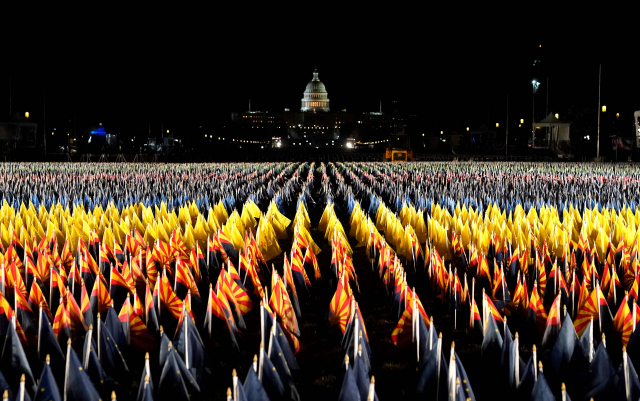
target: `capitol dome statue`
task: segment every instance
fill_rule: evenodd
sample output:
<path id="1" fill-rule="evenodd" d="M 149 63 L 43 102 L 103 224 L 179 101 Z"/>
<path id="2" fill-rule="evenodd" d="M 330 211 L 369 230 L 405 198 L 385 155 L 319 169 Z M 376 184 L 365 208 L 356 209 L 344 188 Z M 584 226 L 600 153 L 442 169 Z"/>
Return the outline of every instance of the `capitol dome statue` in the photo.
<path id="1" fill-rule="evenodd" d="M 329 101 L 327 92 L 324 84 L 319 80 L 318 76 L 317 67 L 313 74 L 313 79 L 307 84 L 302 101 L 301 111 L 314 113 L 317 112 L 329 112 Z"/>

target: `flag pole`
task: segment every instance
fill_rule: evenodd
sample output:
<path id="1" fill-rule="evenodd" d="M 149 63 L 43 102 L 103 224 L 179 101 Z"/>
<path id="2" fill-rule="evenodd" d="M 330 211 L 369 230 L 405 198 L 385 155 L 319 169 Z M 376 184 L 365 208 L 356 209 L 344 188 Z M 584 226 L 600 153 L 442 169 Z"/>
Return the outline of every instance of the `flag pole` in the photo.
<path id="1" fill-rule="evenodd" d="M 67 399 L 67 391 L 69 374 L 70 364 L 71 339 L 67 339 L 67 344 L 66 360 L 65 371 L 64 385 L 63 394 L 63 400 L 66 401 Z"/>
<path id="2" fill-rule="evenodd" d="M 516 389 L 519 385 L 520 380 L 519 363 L 519 335 L 517 331 L 515 334 L 514 344 L 515 356 L 514 361 L 515 359 L 514 367 L 515 383 Z"/>
<path id="3" fill-rule="evenodd" d="M 101 356 L 101 333 L 100 316 L 100 312 L 98 312 L 97 315 L 97 337 L 98 359 L 100 362 Z"/>
<path id="4" fill-rule="evenodd" d="M 358 350 L 358 341 L 359 325 L 359 321 L 357 313 L 357 305 L 355 306 L 356 310 L 354 313 L 354 332 L 353 330 L 354 338 L 354 364 L 356 359 Z"/>
<path id="5" fill-rule="evenodd" d="M 535 343 L 532 347 L 532 354 L 534 370 L 534 380 L 537 381 L 538 377 L 538 372 L 536 368 L 537 364 L 537 352 Z M 518 364 L 520 362 L 516 360 L 516 364 Z"/>
<path id="6" fill-rule="evenodd" d="M 439 335 L 437 345 L 435 358 L 436 358 L 437 381 L 436 384 L 436 400 L 439 399 L 439 391 L 440 377 L 441 357 L 442 337 L 442 333 L 439 333 Z"/>
<path id="7" fill-rule="evenodd" d="M 183 321 L 185 340 L 185 365 L 188 370 L 190 366 L 189 353 L 189 339 L 188 332 L 189 322 L 186 320 L 191 318 L 190 317 L 187 311 L 186 303 L 183 303 L 183 315 L 184 313 Z"/>
<path id="8" fill-rule="evenodd" d="M 90 353 L 91 341 L 87 341 L 87 343 L 85 351 L 85 357 L 83 362 L 83 366 L 85 370 L 87 370 L 89 365 L 89 359 Z M 93 329 L 93 324 L 91 324 L 87 333 L 86 337 L 91 338 L 92 333 Z"/>
<path id="9" fill-rule="evenodd" d="M 261 342 L 260 347 L 260 354 L 258 370 L 258 379 L 261 383 L 262 379 L 263 361 L 264 348 L 264 344 L 265 343 Z"/>
<path id="10" fill-rule="evenodd" d="M 39 360 L 40 358 L 41 338 L 42 338 L 41 334 L 42 330 L 42 320 L 43 304 L 44 303 L 40 302 L 39 305 L 38 333 L 37 352 Z M 634 308 L 634 312 L 635 314 L 635 310 Z M 635 325 L 635 321 L 634 319 L 634 323 Z"/>
<path id="11" fill-rule="evenodd" d="M 232 370 L 232 371 L 233 399 L 235 400 L 239 400 L 238 396 L 237 395 L 237 388 L 238 380 L 237 373 L 235 369 Z"/>

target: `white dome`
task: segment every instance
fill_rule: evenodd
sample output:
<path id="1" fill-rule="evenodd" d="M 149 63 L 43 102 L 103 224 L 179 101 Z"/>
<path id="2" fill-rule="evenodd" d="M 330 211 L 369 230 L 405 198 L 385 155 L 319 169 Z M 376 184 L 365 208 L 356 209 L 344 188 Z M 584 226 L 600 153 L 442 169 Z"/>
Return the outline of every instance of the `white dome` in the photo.
<path id="1" fill-rule="evenodd" d="M 307 85 L 303 95 L 301 111 L 304 112 L 329 112 L 329 101 L 327 92 L 324 84 L 319 79 L 317 69 L 313 72 L 313 78 Z"/>

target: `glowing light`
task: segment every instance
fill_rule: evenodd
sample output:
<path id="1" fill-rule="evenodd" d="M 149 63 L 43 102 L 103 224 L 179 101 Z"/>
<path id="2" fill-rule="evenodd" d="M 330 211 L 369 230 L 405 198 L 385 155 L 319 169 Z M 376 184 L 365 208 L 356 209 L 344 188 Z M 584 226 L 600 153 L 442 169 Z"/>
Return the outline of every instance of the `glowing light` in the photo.
<path id="1" fill-rule="evenodd" d="M 468 127 L 465 128 L 467 129 L 465 130 L 470 131 L 470 128 Z"/>
<path id="2" fill-rule="evenodd" d="M 523 124 L 524 123 L 524 119 L 520 119 L 520 124 Z"/>
<path id="3" fill-rule="evenodd" d="M 557 119 L 559 119 L 559 115 L 557 112 L 555 115 L 556 120 Z"/>
<path id="4" fill-rule="evenodd" d="M 349 142 L 348 144 L 347 142 L 347 147 L 350 148 L 354 147 L 353 146 L 353 144 Z"/>
<path id="5" fill-rule="evenodd" d="M 25 117 L 28 119 L 30 115 L 29 112 L 25 112 Z"/>
<path id="6" fill-rule="evenodd" d="M 496 128 L 500 127 L 499 126 L 499 123 L 496 123 Z"/>
<path id="7" fill-rule="evenodd" d="M 602 108 L 602 112 L 606 112 L 607 107 L 605 106 L 607 105 L 603 105 Z"/>
<path id="8" fill-rule="evenodd" d="M 621 114 L 617 113 L 616 114 L 616 118 L 619 118 L 619 115 Z"/>

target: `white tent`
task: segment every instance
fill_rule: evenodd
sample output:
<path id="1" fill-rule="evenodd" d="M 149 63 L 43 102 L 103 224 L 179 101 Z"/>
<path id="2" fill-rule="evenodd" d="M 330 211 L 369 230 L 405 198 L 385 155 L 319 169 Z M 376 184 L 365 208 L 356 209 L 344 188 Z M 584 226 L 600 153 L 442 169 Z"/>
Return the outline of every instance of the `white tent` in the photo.
<path id="1" fill-rule="evenodd" d="M 570 133 L 570 123 L 566 123 L 562 122 L 551 112 L 546 118 L 540 121 L 535 123 L 535 129 L 544 127 L 549 128 L 548 132 L 549 134 L 547 139 L 548 139 L 550 145 L 556 143 L 570 140 L 569 131 Z"/>

